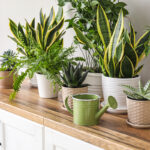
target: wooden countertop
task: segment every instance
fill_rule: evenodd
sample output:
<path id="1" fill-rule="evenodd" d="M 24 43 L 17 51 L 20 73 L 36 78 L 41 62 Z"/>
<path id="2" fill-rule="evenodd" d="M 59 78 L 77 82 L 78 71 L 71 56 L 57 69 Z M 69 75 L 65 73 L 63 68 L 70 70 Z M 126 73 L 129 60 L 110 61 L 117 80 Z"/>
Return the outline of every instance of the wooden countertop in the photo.
<path id="1" fill-rule="evenodd" d="M 96 126 L 88 127 L 74 125 L 72 121 L 72 117 L 69 113 L 62 109 L 62 103 L 55 99 L 45 99 L 39 98 L 37 88 L 31 88 L 28 84 L 24 83 L 21 90 L 18 94 L 15 100 L 11 102 L 9 100 L 9 95 L 12 90 L 0 89 L 0 108 L 18 115 L 28 119 L 44 125 L 58 131 L 92 144 L 105 149 L 106 150 L 150 150 L 150 129 L 137 129 L 133 128 L 126 124 L 127 115 L 116 115 L 105 113 L 101 119 L 100 124 Z"/>

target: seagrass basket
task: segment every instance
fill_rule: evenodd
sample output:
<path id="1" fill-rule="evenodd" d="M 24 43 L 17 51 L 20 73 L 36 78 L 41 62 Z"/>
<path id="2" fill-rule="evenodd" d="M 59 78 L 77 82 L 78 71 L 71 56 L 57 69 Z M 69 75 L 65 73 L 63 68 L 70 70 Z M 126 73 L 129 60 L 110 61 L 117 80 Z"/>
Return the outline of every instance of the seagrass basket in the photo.
<path id="1" fill-rule="evenodd" d="M 72 96 L 76 94 L 84 93 L 88 93 L 88 87 L 74 88 L 62 87 L 62 97 L 64 106 L 65 108 L 65 100 L 68 96 L 68 104 L 70 108 L 73 108 L 73 105 Z"/>
<path id="2" fill-rule="evenodd" d="M 145 100 L 141 101 L 142 100 L 137 100 L 131 99 L 127 97 L 126 100 L 127 98 L 127 104 L 128 120 L 129 122 L 135 125 L 150 125 L 150 102 L 149 100 Z"/>

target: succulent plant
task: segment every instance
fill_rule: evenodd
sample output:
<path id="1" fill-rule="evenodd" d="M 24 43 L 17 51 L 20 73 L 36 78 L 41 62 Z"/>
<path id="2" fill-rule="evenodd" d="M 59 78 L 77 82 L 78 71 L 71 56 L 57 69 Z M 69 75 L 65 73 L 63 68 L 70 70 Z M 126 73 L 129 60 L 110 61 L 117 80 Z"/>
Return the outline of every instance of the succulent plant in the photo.
<path id="1" fill-rule="evenodd" d="M 62 86 L 72 88 L 78 88 L 88 86 L 88 84 L 83 84 L 84 81 L 87 76 L 88 72 L 89 71 L 83 72 L 83 64 L 82 66 L 79 62 L 75 68 L 70 62 L 66 67 L 63 67 L 61 78 L 63 83 L 62 82 Z"/>
<path id="2" fill-rule="evenodd" d="M 16 53 L 15 53 L 11 50 L 7 50 L 6 52 L 5 50 L 2 56 L 0 56 L 2 59 L 0 60 L 1 62 L 1 66 L 0 70 L 2 71 L 6 70 L 4 71 L 12 71 L 14 67 L 17 60 L 16 57 Z"/>
<path id="3" fill-rule="evenodd" d="M 124 87 L 128 89 L 128 91 L 125 90 L 123 91 L 129 98 L 139 100 L 150 100 L 150 80 L 148 81 L 147 82 L 144 87 L 142 85 L 140 80 L 139 83 L 139 87 L 137 88 L 131 87 L 133 86 L 125 85 L 121 85 Z"/>

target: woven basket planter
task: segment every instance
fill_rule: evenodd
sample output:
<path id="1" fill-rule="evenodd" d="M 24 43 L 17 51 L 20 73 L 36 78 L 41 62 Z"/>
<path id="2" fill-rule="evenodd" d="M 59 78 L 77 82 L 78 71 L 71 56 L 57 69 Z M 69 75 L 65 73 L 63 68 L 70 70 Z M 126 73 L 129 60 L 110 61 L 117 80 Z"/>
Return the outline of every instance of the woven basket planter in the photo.
<path id="1" fill-rule="evenodd" d="M 1 71 L 0 73 L 0 77 L 4 77 L 4 79 L 1 79 L 0 82 L 0 88 L 11 89 L 13 88 L 13 72 L 9 77 L 10 71 Z"/>
<path id="2" fill-rule="evenodd" d="M 114 110 L 114 109 L 109 108 L 107 111 L 113 113 L 127 113 L 126 96 L 123 92 L 124 88 L 120 85 L 128 85 L 132 86 L 136 88 L 138 88 L 138 84 L 140 79 L 140 77 L 130 78 L 117 78 L 105 77 L 103 74 L 102 79 L 103 94 L 104 100 L 104 104 L 108 103 L 107 102 L 107 100 L 109 96 L 113 96 L 115 97 L 118 104 L 118 108 Z"/>
<path id="3" fill-rule="evenodd" d="M 102 85 L 102 74 L 100 73 L 88 73 L 88 74 L 84 82 L 84 84 L 89 84 L 90 86 L 88 88 L 88 93 L 90 93 L 98 95 L 102 98 L 103 98 Z"/>
<path id="4" fill-rule="evenodd" d="M 73 105 L 72 96 L 78 94 L 83 93 L 87 93 L 88 91 L 88 87 L 74 88 L 62 87 L 62 95 L 64 107 L 65 107 L 65 100 L 68 96 L 68 104 L 70 108 L 73 108 Z"/>
<path id="5" fill-rule="evenodd" d="M 145 101 L 134 100 L 127 97 L 126 100 L 127 98 L 127 107 L 128 117 L 128 121 L 135 125 L 150 125 L 150 102 L 149 100 Z"/>

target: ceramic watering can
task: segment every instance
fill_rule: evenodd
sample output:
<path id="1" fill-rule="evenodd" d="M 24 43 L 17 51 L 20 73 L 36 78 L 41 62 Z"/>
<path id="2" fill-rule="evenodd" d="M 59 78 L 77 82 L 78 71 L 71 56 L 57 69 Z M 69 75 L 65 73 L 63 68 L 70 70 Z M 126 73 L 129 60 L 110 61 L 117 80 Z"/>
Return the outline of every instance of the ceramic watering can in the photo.
<path id="1" fill-rule="evenodd" d="M 78 125 L 89 126 L 95 125 L 99 123 L 99 120 L 101 117 L 107 110 L 110 107 L 114 109 L 118 108 L 117 107 L 117 103 L 114 97 L 110 96 L 108 98 L 108 102 L 103 108 L 99 109 L 100 103 L 100 97 L 98 95 L 86 93 L 85 94 L 81 94 L 75 95 L 71 98 L 73 98 L 73 110 L 69 107 L 68 102 L 68 98 L 66 98 L 65 103 L 65 105 L 67 109 L 73 116 L 73 122 Z"/>

